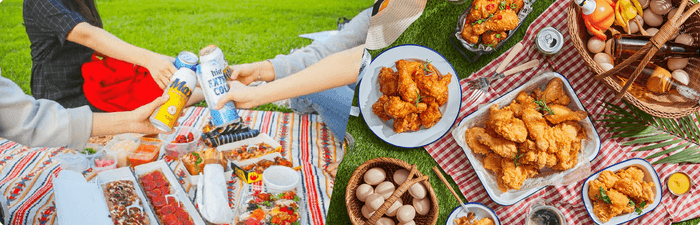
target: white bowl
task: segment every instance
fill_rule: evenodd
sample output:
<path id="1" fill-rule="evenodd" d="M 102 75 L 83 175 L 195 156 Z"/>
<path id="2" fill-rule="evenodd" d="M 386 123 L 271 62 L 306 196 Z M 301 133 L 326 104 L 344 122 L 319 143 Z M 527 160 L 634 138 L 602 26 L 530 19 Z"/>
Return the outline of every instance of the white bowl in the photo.
<path id="1" fill-rule="evenodd" d="M 649 162 L 643 159 L 638 158 L 635 158 L 620 162 L 597 172 L 589 177 L 582 186 L 581 194 L 583 199 L 586 210 L 593 221 L 597 224 L 608 225 L 625 223 L 632 220 L 640 217 L 649 212 L 654 210 L 660 203 L 662 199 L 662 189 L 660 180 L 657 173 Z M 644 182 L 654 182 L 655 194 L 654 202 L 645 208 L 639 216 L 636 212 L 626 214 L 622 214 L 612 218 L 607 223 L 600 221 L 593 212 L 593 205 L 588 196 L 589 182 L 598 178 L 601 172 L 608 170 L 615 172 L 633 166 L 635 166 L 645 172 Z"/>
<path id="2" fill-rule="evenodd" d="M 432 49 L 418 45 L 400 45 L 387 50 L 383 52 L 375 58 L 367 68 L 359 86 L 359 91 L 358 95 L 360 108 L 363 116 L 370 130 L 380 138 L 388 143 L 398 147 L 408 148 L 421 147 L 429 144 L 443 137 L 449 130 L 457 119 L 461 105 L 462 94 L 458 76 L 451 64 L 441 55 Z M 378 79 L 379 70 L 383 67 L 390 67 L 395 68 L 395 62 L 401 59 L 412 59 L 429 60 L 436 69 L 443 75 L 452 74 L 451 82 L 448 85 L 448 101 L 440 108 L 443 115 L 439 122 L 429 129 L 423 128 L 415 132 L 406 132 L 397 134 L 393 130 L 393 120 L 383 121 L 372 112 L 372 105 L 383 95 L 380 90 Z"/>
<path id="3" fill-rule="evenodd" d="M 475 212 L 475 219 L 487 218 L 491 218 L 494 222 L 495 225 L 500 225 L 501 223 L 498 217 L 493 210 L 480 203 L 472 202 L 470 203 L 466 203 L 465 206 L 469 212 Z M 463 211 L 461 206 L 457 206 L 451 213 L 449 217 L 446 222 L 446 225 L 455 225 L 454 220 L 463 216 L 467 216 L 467 212 Z"/>
<path id="4" fill-rule="evenodd" d="M 526 83 L 516 88 L 487 104 L 481 107 L 476 111 L 465 117 L 453 131 L 452 135 L 456 141 L 462 148 L 475 171 L 477 176 L 492 200 L 498 204 L 503 205 L 512 205 L 530 196 L 546 187 L 546 181 L 567 179 L 567 175 L 582 167 L 586 159 L 591 162 L 598 154 L 600 150 L 600 138 L 590 118 L 589 117 L 579 122 L 586 134 L 586 138 L 583 142 L 578 164 L 574 168 L 564 171 L 556 171 L 548 169 L 536 177 L 527 179 L 520 190 L 510 190 L 504 193 L 498 190 L 496 174 L 491 171 L 487 171 L 483 166 L 483 156 L 474 154 L 467 144 L 464 135 L 465 131 L 470 128 L 476 126 L 483 127 L 486 120 L 488 120 L 489 108 L 491 104 L 497 104 L 501 107 L 511 104 L 517 96 L 519 92 L 524 91 L 530 94 L 535 88 L 545 87 L 552 78 L 560 78 L 564 84 L 564 90 L 571 99 L 571 103 L 567 106 L 573 110 L 586 110 L 581 103 L 580 100 L 567 79 L 563 75 L 553 72 L 546 72 L 536 76 Z"/>

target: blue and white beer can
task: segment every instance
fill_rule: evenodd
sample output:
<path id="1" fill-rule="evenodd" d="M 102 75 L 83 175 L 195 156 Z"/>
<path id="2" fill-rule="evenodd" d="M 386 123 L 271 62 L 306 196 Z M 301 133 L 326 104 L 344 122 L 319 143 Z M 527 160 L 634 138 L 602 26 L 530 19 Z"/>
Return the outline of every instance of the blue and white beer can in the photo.
<path id="1" fill-rule="evenodd" d="M 210 109 L 211 121 L 214 126 L 220 127 L 235 123 L 240 122 L 240 117 L 237 112 L 235 105 L 232 101 L 225 104 L 225 106 L 218 110 L 212 109 L 224 96 L 225 94 L 229 92 L 230 88 L 226 78 L 224 75 L 224 70 L 215 59 L 200 64 L 197 66 L 196 73 L 205 96 L 205 99 Z"/>
<path id="2" fill-rule="evenodd" d="M 197 55 L 191 52 L 187 51 L 183 51 L 178 54 L 178 55 L 175 60 L 174 64 L 177 69 L 179 69 L 183 67 L 187 68 L 193 71 L 196 71 L 196 67 L 198 63 L 198 59 Z"/>

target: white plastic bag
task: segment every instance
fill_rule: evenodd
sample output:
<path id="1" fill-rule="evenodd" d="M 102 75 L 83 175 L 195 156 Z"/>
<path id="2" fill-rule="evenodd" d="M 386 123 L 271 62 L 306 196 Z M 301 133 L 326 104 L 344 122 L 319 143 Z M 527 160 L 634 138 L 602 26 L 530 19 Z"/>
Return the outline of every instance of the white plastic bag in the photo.
<path id="1" fill-rule="evenodd" d="M 219 164 L 207 164 L 204 169 L 203 174 L 198 183 L 198 200 L 200 213 L 208 222 L 219 224 L 230 223 L 234 218 L 234 213 L 228 203 L 228 194 L 226 185 L 226 181 L 224 173 L 224 168 Z"/>

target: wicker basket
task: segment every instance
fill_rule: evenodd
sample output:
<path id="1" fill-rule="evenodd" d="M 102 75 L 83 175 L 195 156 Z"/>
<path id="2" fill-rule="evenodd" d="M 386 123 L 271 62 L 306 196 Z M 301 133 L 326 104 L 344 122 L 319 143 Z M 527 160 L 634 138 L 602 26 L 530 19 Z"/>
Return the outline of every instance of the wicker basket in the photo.
<path id="1" fill-rule="evenodd" d="M 406 192 L 413 184 L 421 182 L 426 187 L 427 191 L 426 198 L 430 198 L 431 206 L 428 214 L 423 216 L 416 213 L 414 220 L 415 224 L 425 224 L 432 225 L 436 223 L 438 218 L 439 208 L 437 198 L 432 187 L 428 181 L 428 176 L 422 175 L 417 169 L 416 165 L 411 165 L 401 160 L 390 158 L 376 158 L 365 162 L 354 171 L 348 183 L 345 196 L 345 200 L 348 213 L 351 220 L 354 225 L 372 225 L 385 214 L 386 210 L 400 197 L 405 204 L 410 204 L 412 201 L 412 196 Z M 385 170 L 387 174 L 387 180 L 393 181 L 393 175 L 396 170 L 405 169 L 410 171 L 407 180 L 395 190 L 391 197 L 387 199 L 383 205 L 374 213 L 370 219 L 366 219 L 361 213 L 361 209 L 364 204 L 356 196 L 356 190 L 358 186 L 364 183 L 363 179 L 365 172 L 374 167 L 379 167 Z M 394 217 L 394 221 L 397 225 L 399 223 Z"/>
<path id="2" fill-rule="evenodd" d="M 588 34 L 581 15 L 581 9 L 571 0 L 568 9 L 568 15 L 567 20 L 569 32 L 574 45 L 590 69 L 597 74 L 596 78 L 601 78 L 603 83 L 617 93 L 618 98 L 622 97 L 632 104 L 651 115 L 664 118 L 680 118 L 698 110 L 700 106 L 697 101 L 693 101 L 672 93 L 658 94 L 644 91 L 644 87 L 633 85 L 632 89 L 636 90 L 633 95 L 628 89 L 630 85 L 625 85 L 625 81 L 620 80 L 617 76 L 609 76 L 616 71 L 625 67 L 622 62 L 614 67 L 608 74 L 593 60 L 593 55 L 587 50 L 587 40 L 592 36 Z M 694 9 L 686 10 L 694 4 L 689 2 L 684 15 L 688 15 L 684 23 L 682 18 L 671 23 L 664 15 L 664 24 L 653 38 L 661 44 L 665 43 L 677 27 L 680 32 L 690 34 L 694 40 L 693 45 L 700 46 L 700 13 L 696 11 L 690 13 Z M 700 56 L 691 58 L 684 70 L 689 74 L 689 82 L 688 86 L 696 90 L 700 90 Z M 681 0 L 673 0 L 673 5 L 677 8 L 682 4 Z M 644 55 L 640 52 L 640 61 Z M 637 98 L 642 95 L 645 99 Z M 633 79 L 626 82 L 633 82 Z M 681 24 L 675 26 L 672 24 Z"/>

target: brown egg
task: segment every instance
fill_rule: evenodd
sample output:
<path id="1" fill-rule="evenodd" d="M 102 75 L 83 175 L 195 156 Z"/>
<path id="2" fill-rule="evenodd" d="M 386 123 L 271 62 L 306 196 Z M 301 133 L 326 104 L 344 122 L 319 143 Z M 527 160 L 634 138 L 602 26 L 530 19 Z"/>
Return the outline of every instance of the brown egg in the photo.
<path id="1" fill-rule="evenodd" d="M 608 63 L 600 63 L 599 66 L 604 70 L 602 71 L 607 71 L 612 69 L 613 68 L 615 67 L 612 64 Z"/>
<path id="2" fill-rule="evenodd" d="M 409 175 L 409 171 L 404 169 L 398 169 L 400 170 L 396 170 L 393 175 L 394 182 L 399 186 L 404 183 L 408 176 Z"/>
<path id="3" fill-rule="evenodd" d="M 649 28 L 645 31 L 647 31 L 647 34 L 648 32 L 650 36 L 654 36 L 657 32 L 658 34 L 659 29 L 655 28 Z"/>
<path id="4" fill-rule="evenodd" d="M 639 2 L 640 4 L 641 5 L 643 9 L 645 9 L 649 7 L 650 0 L 638 0 L 638 4 Z"/>
<path id="5" fill-rule="evenodd" d="M 629 28 L 631 33 L 634 34 L 638 32 L 639 32 L 639 28 L 637 24 L 637 23 L 632 20 L 630 20 L 629 23 Z M 636 18 L 640 23 L 643 27 L 644 23 L 644 19 L 641 16 L 637 15 Z"/>
<path id="6" fill-rule="evenodd" d="M 398 211 L 396 215 L 397 220 L 402 223 L 405 223 L 413 220 L 415 217 L 416 212 L 413 206 L 409 205 L 404 205 L 398 209 Z"/>
<path id="7" fill-rule="evenodd" d="M 665 15 L 671 10 L 672 6 L 671 0 L 651 0 L 650 3 L 650 7 L 654 13 L 658 14 L 659 15 Z"/>
<path id="8" fill-rule="evenodd" d="M 360 184 L 356 190 L 356 196 L 360 201 L 365 202 L 366 197 L 373 193 L 374 193 L 374 189 L 368 184 Z"/>
<path id="9" fill-rule="evenodd" d="M 361 212 L 364 217 L 368 219 L 376 212 L 374 211 L 369 209 L 366 204 L 361 208 Z"/>
<path id="10" fill-rule="evenodd" d="M 421 199 L 413 198 L 413 204 L 412 204 L 414 208 L 419 215 L 427 215 L 430 210 L 431 206 L 431 204 L 429 198 L 425 198 Z"/>
<path id="11" fill-rule="evenodd" d="M 397 225 L 416 225 L 416 223 L 412 220 L 404 223 L 402 223 L 401 222 Z"/>
<path id="12" fill-rule="evenodd" d="M 392 182 L 388 181 L 385 181 L 381 183 L 375 188 L 375 193 L 377 193 L 383 196 L 385 200 L 387 199 L 394 193 L 395 189 L 395 188 Z"/>
<path id="13" fill-rule="evenodd" d="M 667 66 L 670 71 L 680 70 L 685 68 L 687 65 L 689 61 L 689 59 L 687 58 L 669 58 L 667 62 Z"/>
<path id="14" fill-rule="evenodd" d="M 674 72 L 673 70 L 672 76 L 677 82 L 684 85 L 688 85 L 689 81 L 689 76 L 687 72 L 683 70 L 675 70 Z"/>
<path id="15" fill-rule="evenodd" d="M 605 41 L 604 41 L 597 37 L 591 37 L 588 42 L 587 45 L 588 48 L 590 52 L 594 54 L 597 53 L 604 51 L 605 47 Z"/>
<path id="16" fill-rule="evenodd" d="M 675 8 L 675 7 L 671 9 L 667 15 L 667 19 L 669 20 L 674 16 L 678 9 L 679 8 Z"/>
<path id="17" fill-rule="evenodd" d="M 364 175 L 364 182 L 370 185 L 376 185 L 382 182 L 386 179 L 386 173 L 383 168 L 376 167 L 368 170 Z"/>
<path id="18" fill-rule="evenodd" d="M 604 63 L 613 64 L 613 59 L 610 55 L 603 53 L 598 53 L 594 55 L 594 61 L 599 64 Z"/>
<path id="19" fill-rule="evenodd" d="M 643 17 L 644 20 L 647 25 L 653 27 L 657 27 L 662 25 L 664 20 L 663 17 L 663 16 L 653 13 L 654 12 L 650 9 L 646 9 L 643 13 L 644 16 Z"/>
<path id="20" fill-rule="evenodd" d="M 673 40 L 677 38 L 678 37 L 680 33 L 680 29 L 677 29 L 679 30 L 675 30 L 677 31 L 673 34 L 672 35 L 669 39 L 669 40 Z"/>
<path id="21" fill-rule="evenodd" d="M 395 225 L 394 221 L 391 219 L 387 217 L 383 217 L 381 218 L 374 224 L 379 225 Z"/>
<path id="22" fill-rule="evenodd" d="M 681 44 L 692 46 L 694 41 L 693 42 L 693 37 L 689 34 L 680 34 L 675 38 L 674 42 Z"/>
<path id="23" fill-rule="evenodd" d="M 417 183 L 415 184 L 409 188 L 409 194 L 415 198 L 421 199 L 426 197 L 426 189 L 423 185 L 422 183 Z"/>
<path id="24" fill-rule="evenodd" d="M 606 42 L 605 48 L 604 52 L 609 55 L 612 55 L 612 40 L 614 39 L 608 39 Z"/>
<path id="25" fill-rule="evenodd" d="M 389 208 L 385 213 L 385 215 L 392 217 L 394 217 L 396 214 L 398 210 L 402 205 L 403 207 L 403 203 L 401 199 L 397 199 Z"/>
<path id="26" fill-rule="evenodd" d="M 375 211 L 381 207 L 385 200 L 384 199 L 381 195 L 377 193 L 373 193 L 367 197 L 365 202 L 369 210 L 374 211 Z"/>

